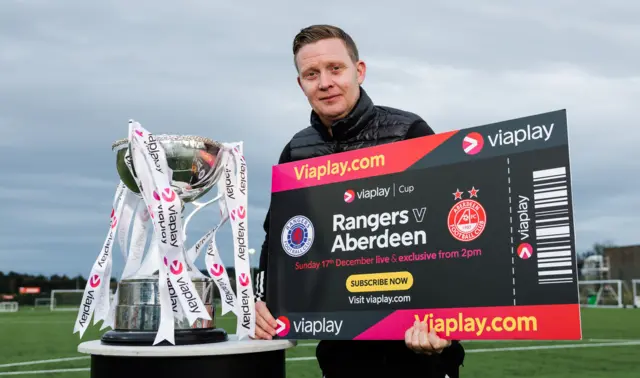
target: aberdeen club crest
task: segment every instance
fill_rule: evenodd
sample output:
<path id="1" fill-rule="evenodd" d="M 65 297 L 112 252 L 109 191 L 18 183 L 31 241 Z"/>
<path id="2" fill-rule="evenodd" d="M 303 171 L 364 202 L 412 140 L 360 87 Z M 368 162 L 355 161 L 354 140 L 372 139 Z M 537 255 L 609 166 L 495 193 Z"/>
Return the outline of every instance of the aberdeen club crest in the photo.
<path id="1" fill-rule="evenodd" d="M 452 236 L 456 239 L 465 242 L 473 241 L 481 235 L 485 228 L 487 218 L 485 208 L 476 200 L 471 198 L 477 198 L 478 189 L 472 186 L 472 189 L 466 192 L 469 193 L 469 199 L 463 199 L 462 196 L 465 192 L 462 192 L 457 189 L 453 194 L 456 202 L 449 212 L 447 220 L 449 230 Z"/>

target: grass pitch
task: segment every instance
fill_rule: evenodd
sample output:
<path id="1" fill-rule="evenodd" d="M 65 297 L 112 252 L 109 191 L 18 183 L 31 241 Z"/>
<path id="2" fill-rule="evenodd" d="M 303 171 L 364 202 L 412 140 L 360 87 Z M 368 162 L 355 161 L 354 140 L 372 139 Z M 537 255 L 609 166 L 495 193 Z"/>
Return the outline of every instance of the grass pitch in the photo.
<path id="1" fill-rule="evenodd" d="M 640 309 L 582 309 L 583 340 L 578 342 L 554 342 L 506 341 L 494 342 L 472 341 L 464 343 L 467 355 L 462 372 L 463 377 L 489 377 L 493 378 L 514 377 L 559 378 L 640 378 Z M 47 309 L 35 309 L 24 307 L 16 313 L 0 313 L 0 376 L 19 376 L 24 378 L 61 377 L 89 377 L 89 357 L 77 352 L 77 346 L 80 342 L 100 338 L 99 326 L 92 326 L 81 340 L 72 333 L 76 311 L 51 312 Z M 287 352 L 287 376 L 297 378 L 322 377 L 315 358 L 315 340 L 301 341 Z M 232 334 L 235 329 L 235 319 L 228 315 L 218 319 L 219 325 Z"/>

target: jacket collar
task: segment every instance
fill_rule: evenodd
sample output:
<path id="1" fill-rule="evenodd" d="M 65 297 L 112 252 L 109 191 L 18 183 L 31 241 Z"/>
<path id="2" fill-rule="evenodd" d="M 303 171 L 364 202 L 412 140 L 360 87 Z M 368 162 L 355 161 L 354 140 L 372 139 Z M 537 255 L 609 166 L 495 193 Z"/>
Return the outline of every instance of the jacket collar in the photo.
<path id="1" fill-rule="evenodd" d="M 353 109 L 346 117 L 336 121 L 331 126 L 333 137 L 329 134 L 326 126 L 321 121 L 317 114 L 312 110 L 310 119 L 311 125 L 322 135 L 325 140 L 344 140 L 359 134 L 361 130 L 365 127 L 370 119 L 373 115 L 374 105 L 372 101 L 364 89 L 360 86 L 360 94 L 357 102 Z"/>

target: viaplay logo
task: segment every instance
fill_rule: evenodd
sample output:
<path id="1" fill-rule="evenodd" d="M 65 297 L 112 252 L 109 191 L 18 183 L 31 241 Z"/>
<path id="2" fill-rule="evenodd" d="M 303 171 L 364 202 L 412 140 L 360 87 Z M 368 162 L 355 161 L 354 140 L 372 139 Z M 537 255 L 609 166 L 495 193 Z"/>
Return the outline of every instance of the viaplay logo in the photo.
<path id="1" fill-rule="evenodd" d="M 240 220 L 245 218 L 246 216 L 246 209 L 242 205 L 237 208 L 238 209 L 234 209 L 230 212 L 230 216 L 233 221 L 237 220 L 236 219 Z"/>
<path id="2" fill-rule="evenodd" d="M 180 261 L 176 260 L 174 260 L 169 266 L 168 262 L 167 257 L 164 257 L 164 264 L 169 267 L 170 272 L 174 275 L 178 275 L 182 273 L 183 269 L 183 265 Z"/>
<path id="3" fill-rule="evenodd" d="M 110 215 L 111 221 L 111 229 L 114 229 L 116 226 L 118 222 L 117 221 L 117 217 L 115 215 L 115 211 L 116 210 L 112 209 L 111 216 Z"/>
<path id="4" fill-rule="evenodd" d="M 353 190 L 349 189 L 350 190 L 345 191 L 344 196 L 344 200 L 346 203 L 350 203 L 354 201 L 355 197 L 355 193 Z"/>
<path id="5" fill-rule="evenodd" d="M 499 129 L 496 133 L 485 134 L 489 146 L 493 148 L 498 147 L 504 147 L 511 146 L 516 147 L 533 142 L 545 142 L 549 141 L 553 134 L 554 123 L 549 124 L 533 125 L 530 124 L 511 130 L 505 130 Z M 475 155 L 481 152 L 485 144 L 485 139 L 479 132 L 471 132 L 465 136 L 462 143 L 462 147 L 465 153 L 469 155 Z"/>
<path id="6" fill-rule="evenodd" d="M 100 278 L 98 274 L 96 274 L 90 278 L 89 283 L 91 287 L 95 289 L 95 288 L 99 286 L 101 282 Z"/>
<path id="7" fill-rule="evenodd" d="M 162 199 L 163 199 L 168 202 L 172 202 L 175 200 L 176 196 L 175 192 L 170 188 L 165 188 L 162 193 Z M 153 191 L 153 196 L 156 201 L 160 201 L 160 197 L 156 191 Z"/>
<path id="8" fill-rule="evenodd" d="M 484 139 L 480 133 L 476 132 L 471 132 L 464 137 L 462 145 L 464 152 L 469 155 L 474 155 L 479 153 L 483 149 L 484 143 Z"/>
<path id="9" fill-rule="evenodd" d="M 525 260 L 531 258 L 533 254 L 533 247 L 528 243 L 521 243 L 517 248 L 517 253 L 520 258 Z"/>
<path id="10" fill-rule="evenodd" d="M 241 273 L 239 277 L 239 283 L 244 287 L 246 287 L 249 283 L 249 278 L 245 273 Z"/>
<path id="11" fill-rule="evenodd" d="M 279 316 L 276 320 L 277 325 L 276 332 L 277 335 L 283 337 L 287 335 L 289 333 L 290 329 L 290 322 L 288 318 L 284 316 Z"/>
<path id="12" fill-rule="evenodd" d="M 218 277 L 222 275 L 224 271 L 224 267 L 222 265 L 218 264 L 213 264 L 211 268 L 210 267 L 210 272 L 211 272 L 213 276 Z"/>

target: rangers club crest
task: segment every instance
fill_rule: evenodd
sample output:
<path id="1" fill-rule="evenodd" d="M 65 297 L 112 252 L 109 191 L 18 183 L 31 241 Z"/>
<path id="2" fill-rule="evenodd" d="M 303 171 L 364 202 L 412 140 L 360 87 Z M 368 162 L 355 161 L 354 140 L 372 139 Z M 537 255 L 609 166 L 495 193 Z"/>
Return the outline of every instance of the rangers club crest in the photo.
<path id="1" fill-rule="evenodd" d="M 299 257 L 307 253 L 313 244 L 314 238 L 314 227 L 310 220 L 304 216 L 299 215 L 293 217 L 287 221 L 282 231 L 281 238 L 281 243 L 284 250 L 289 256 L 295 257 Z"/>
<path id="2" fill-rule="evenodd" d="M 449 230 L 452 236 L 458 240 L 465 242 L 473 241 L 481 235 L 486 226 L 486 212 L 482 205 L 476 200 L 470 198 L 477 197 L 479 190 L 474 187 L 467 192 L 471 194 L 469 199 L 462 199 L 463 192 L 457 190 L 454 194 L 454 200 L 458 201 L 450 210 L 447 221 Z"/>

